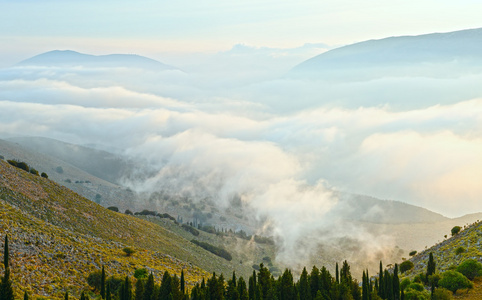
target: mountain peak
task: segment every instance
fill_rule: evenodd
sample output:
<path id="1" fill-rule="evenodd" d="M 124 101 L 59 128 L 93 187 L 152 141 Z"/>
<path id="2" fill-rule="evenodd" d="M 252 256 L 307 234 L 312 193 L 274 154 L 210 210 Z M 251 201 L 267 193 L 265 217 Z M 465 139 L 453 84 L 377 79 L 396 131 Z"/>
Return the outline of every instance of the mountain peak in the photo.
<path id="1" fill-rule="evenodd" d="M 20 62 L 15 66 L 36 66 L 59 67 L 78 67 L 101 68 L 135 68 L 155 70 L 172 70 L 177 68 L 164 64 L 156 60 L 135 54 L 122 54 L 94 55 L 86 54 L 70 50 L 53 50 L 35 56 Z"/>

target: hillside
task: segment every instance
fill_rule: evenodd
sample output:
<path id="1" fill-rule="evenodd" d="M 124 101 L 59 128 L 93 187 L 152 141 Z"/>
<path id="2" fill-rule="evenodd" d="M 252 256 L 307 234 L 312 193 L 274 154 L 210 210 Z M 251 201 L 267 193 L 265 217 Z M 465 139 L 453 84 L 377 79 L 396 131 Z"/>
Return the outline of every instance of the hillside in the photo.
<path id="1" fill-rule="evenodd" d="M 466 259 L 476 259 L 482 262 L 482 245 L 481 241 L 482 233 L 482 222 L 478 221 L 470 225 L 459 224 L 464 227 L 461 232 L 454 236 L 450 236 L 450 230 L 447 234 L 448 238 L 441 242 L 434 245 L 415 256 L 411 260 L 415 266 L 413 270 L 407 273 L 408 276 L 413 276 L 423 271 L 428 260 L 429 253 L 432 252 L 437 265 L 438 272 L 443 272 L 450 269 L 453 265 L 457 266 Z M 456 250 L 461 247 L 462 251 L 458 253 Z"/>
<path id="2" fill-rule="evenodd" d="M 461 75 L 481 72 L 480 63 L 482 59 L 482 29 L 473 29 L 446 33 L 437 33 L 415 36 L 401 36 L 361 42 L 331 50 L 303 62 L 292 69 L 289 74 L 290 77 L 312 78 L 338 80 L 365 80 L 383 77 L 395 77 L 414 76 L 444 78 L 455 78 Z"/>
<path id="3" fill-rule="evenodd" d="M 135 208 L 137 196 L 127 189 L 94 175 L 88 171 L 100 170 L 100 168 L 90 168 L 91 164 L 88 160 L 95 162 L 102 160 L 102 155 L 96 157 L 96 152 L 85 147 L 79 147 L 78 151 L 69 151 L 72 153 L 78 152 L 79 155 L 72 154 L 70 159 L 62 155 L 75 146 L 68 144 L 54 141 L 56 140 L 45 139 L 46 143 L 48 142 L 52 145 L 60 144 L 60 147 L 51 147 L 52 150 L 50 154 L 48 149 L 43 148 L 41 143 L 36 144 L 32 142 L 24 146 L 20 138 L 18 143 L 13 141 L 0 140 L 0 155 L 4 156 L 5 160 L 10 159 L 15 160 L 26 161 L 28 164 L 41 172 L 47 173 L 50 179 L 87 198 L 105 207 L 112 206 L 117 206 L 122 210 Z M 112 159 L 107 159 L 107 162 L 99 163 L 98 166 L 107 166 Z M 112 167 L 111 169 L 119 169 L 119 167 Z"/>
<path id="4" fill-rule="evenodd" d="M 184 238 L 178 234 L 151 222 L 127 215 L 108 210 L 95 203 L 84 198 L 64 187 L 57 184 L 50 180 L 30 174 L 22 170 L 13 167 L 4 161 L 0 159 L 0 194 L 3 212 L 9 222 L 2 222 L 12 234 L 12 249 L 22 250 L 22 245 L 34 243 L 38 241 L 48 247 L 59 245 L 59 251 L 64 252 L 66 248 L 75 249 L 84 243 L 86 248 L 81 248 L 85 255 L 95 257 L 101 255 L 103 251 L 110 255 L 119 255 L 119 251 L 125 245 L 134 247 L 138 253 L 148 253 L 147 257 L 158 255 L 164 256 L 175 261 L 179 261 L 178 265 L 186 265 L 180 261 L 188 262 L 200 274 L 204 274 L 199 268 L 220 273 L 229 274 L 235 269 L 241 274 L 250 274 L 252 270 L 251 265 L 256 262 L 250 260 L 242 261 L 228 261 L 192 244 L 189 239 Z M 95 242 L 106 244 L 96 250 L 98 254 L 91 254 L 97 247 L 89 247 Z M 101 262 L 111 261 L 109 257 L 105 256 L 92 266 L 97 268 Z M 147 261 L 143 260 L 142 265 L 152 267 L 158 264 Z M 171 268 L 175 274 L 181 272 L 173 264 L 165 266 Z M 84 282 L 83 276 L 87 274 L 77 274 L 75 279 L 79 282 Z M 44 274 L 53 272 L 49 266 L 45 266 Z M 23 235 L 32 236 L 32 240 L 26 241 Z M 54 240 L 60 236 L 64 237 L 62 241 Z M 48 242 L 50 238 L 54 239 L 52 243 Z M 86 239 L 92 242 L 82 243 Z M 74 245 L 69 241 L 78 241 Z M 46 251 L 58 251 L 52 250 L 42 248 Z M 36 261 L 29 263 L 34 266 Z M 31 267 L 33 273 L 36 267 Z M 134 263 L 131 268 L 136 268 Z M 36 251 L 42 252 L 40 248 Z"/>
<path id="5" fill-rule="evenodd" d="M 462 230 L 454 236 L 450 236 L 450 231 L 445 240 L 430 247 L 412 257 L 410 261 L 414 264 L 414 268 L 401 274 L 403 278 L 408 278 L 412 280 L 420 274 L 424 274 L 427 270 L 427 264 L 429 260 L 429 254 L 432 252 L 436 266 L 435 272 L 443 278 L 443 273 L 450 270 L 455 270 L 464 260 L 473 259 L 482 263 L 482 247 L 481 243 L 482 231 L 482 222 L 478 220 L 474 223 L 465 225 L 461 224 Z M 473 289 L 460 289 L 453 295 L 455 299 L 477 300 L 482 298 L 482 277 L 476 277 L 473 281 Z"/>

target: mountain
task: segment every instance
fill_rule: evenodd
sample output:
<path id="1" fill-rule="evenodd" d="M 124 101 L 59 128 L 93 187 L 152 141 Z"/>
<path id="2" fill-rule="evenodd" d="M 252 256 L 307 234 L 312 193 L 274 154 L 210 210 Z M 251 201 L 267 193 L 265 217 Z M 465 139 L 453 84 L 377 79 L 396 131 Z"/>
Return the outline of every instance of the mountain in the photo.
<path id="1" fill-rule="evenodd" d="M 445 33 L 437 33 L 414 36 L 391 37 L 377 40 L 371 40 L 353 44 L 331 50 L 307 60 L 296 66 L 289 72 L 288 77 L 341 80 L 365 80 L 383 77 L 394 77 L 415 76 L 441 78 L 450 78 L 463 75 L 482 72 L 482 28 Z"/>
<path id="2" fill-rule="evenodd" d="M 135 209 L 137 197 L 133 192 L 114 182 L 120 178 L 112 175 L 122 167 L 122 161 L 114 155 L 106 152 L 66 143 L 50 139 L 36 138 L 32 138 L 31 142 L 26 138 L 18 138 L 18 143 L 13 140 L 9 141 L 0 139 L 0 154 L 6 159 L 16 160 L 28 162 L 30 166 L 41 172 L 46 172 L 50 179 L 66 187 L 88 199 L 97 202 L 105 207 L 112 206 L 118 206 L 123 212 L 126 209 Z M 118 165 L 113 164 L 114 160 Z"/>
<path id="3" fill-rule="evenodd" d="M 33 152 L 48 155 L 62 161 L 70 164 L 88 173 L 111 183 L 118 184 L 122 177 L 127 174 L 134 166 L 124 158 L 119 155 L 85 146 L 68 143 L 54 139 L 39 137 L 17 137 L 7 139 L 9 142 L 17 144 L 24 148 Z"/>
<path id="4" fill-rule="evenodd" d="M 20 62 L 15 66 L 43 66 L 68 68 L 77 67 L 102 68 L 133 68 L 146 69 L 155 71 L 172 70 L 176 69 L 175 67 L 167 65 L 155 60 L 145 57 L 137 55 L 129 54 L 91 55 L 68 50 L 54 50 L 33 57 Z"/>

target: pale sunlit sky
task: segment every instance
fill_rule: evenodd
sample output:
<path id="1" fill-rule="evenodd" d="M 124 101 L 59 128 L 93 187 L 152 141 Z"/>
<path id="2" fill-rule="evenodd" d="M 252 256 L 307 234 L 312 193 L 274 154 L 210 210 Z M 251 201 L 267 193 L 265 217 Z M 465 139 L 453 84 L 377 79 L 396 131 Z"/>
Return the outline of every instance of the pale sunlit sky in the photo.
<path id="1" fill-rule="evenodd" d="M 34 55 L 55 49 L 70 49 L 93 54 L 122 53 L 134 53 L 153 57 L 161 60 L 166 53 L 180 52 L 187 53 L 224 51 L 236 44 L 243 44 L 259 47 L 293 48 L 308 43 L 325 43 L 333 46 L 353 43 L 369 39 L 400 35 L 413 35 L 435 32 L 443 32 L 482 27 L 482 1 L 428 0 L 424 1 L 402 0 L 377 0 L 365 1 L 343 0 L 293 1 L 266 0 L 222 1 L 205 0 L 193 1 L 154 1 L 150 0 L 132 1 L 61 1 L 57 0 L 37 1 L 10 1 L 0 0 L 0 67 L 5 67 Z"/>

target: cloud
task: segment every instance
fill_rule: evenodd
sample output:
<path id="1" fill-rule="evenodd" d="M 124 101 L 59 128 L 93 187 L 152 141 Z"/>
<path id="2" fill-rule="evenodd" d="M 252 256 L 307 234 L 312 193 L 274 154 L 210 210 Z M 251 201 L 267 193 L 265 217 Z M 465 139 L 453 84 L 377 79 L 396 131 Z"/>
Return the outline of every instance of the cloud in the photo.
<path id="1" fill-rule="evenodd" d="M 217 71 L 207 74 L 171 72 L 154 73 L 137 70 L 116 70 L 32 68 L 14 69 L 0 71 L 0 131 L 3 136 L 30 135 L 50 137 L 74 143 L 95 145 L 104 149 L 112 149 L 137 161 L 144 167 L 125 179 L 125 184 L 141 193 L 151 193 L 160 189 L 198 199 L 209 197 L 221 207 L 226 207 L 235 195 L 256 211 L 257 220 L 269 220 L 266 224 L 275 235 L 280 248 L 279 259 L 288 263 L 293 255 L 306 262 L 320 243 L 334 247 L 343 238 L 357 240 L 366 247 L 358 250 L 368 254 L 392 245 L 388 237 L 376 237 L 356 227 L 348 225 L 340 218 L 337 191 L 366 194 L 384 199 L 400 200 L 452 216 L 481 211 L 482 190 L 478 184 L 482 177 L 482 165 L 478 158 L 482 152 L 482 110 L 481 89 L 473 88 L 481 75 L 447 79 L 421 78 L 385 78 L 364 82 L 347 82 L 307 81 L 283 79 L 240 83 L 237 76 L 219 79 Z"/>

